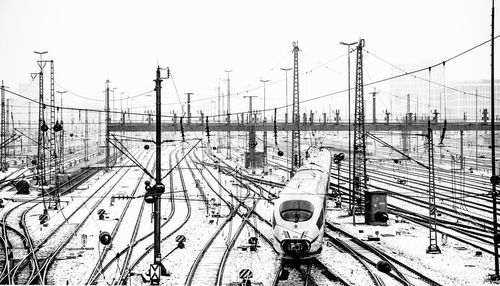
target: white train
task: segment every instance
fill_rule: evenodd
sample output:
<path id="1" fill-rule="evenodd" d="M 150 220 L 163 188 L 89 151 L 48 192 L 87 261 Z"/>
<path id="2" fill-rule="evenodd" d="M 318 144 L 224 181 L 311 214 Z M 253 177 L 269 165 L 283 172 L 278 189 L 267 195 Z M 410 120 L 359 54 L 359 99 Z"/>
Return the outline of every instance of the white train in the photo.
<path id="1" fill-rule="evenodd" d="M 274 245 L 276 249 L 280 251 L 284 258 L 289 258 L 293 259 L 310 257 L 321 252 L 323 240 L 326 210 L 326 195 L 329 187 L 331 163 L 331 155 L 329 151 L 325 149 L 310 148 L 308 153 L 309 155 L 293 177 L 280 193 L 274 204 L 272 223 L 274 235 Z"/>

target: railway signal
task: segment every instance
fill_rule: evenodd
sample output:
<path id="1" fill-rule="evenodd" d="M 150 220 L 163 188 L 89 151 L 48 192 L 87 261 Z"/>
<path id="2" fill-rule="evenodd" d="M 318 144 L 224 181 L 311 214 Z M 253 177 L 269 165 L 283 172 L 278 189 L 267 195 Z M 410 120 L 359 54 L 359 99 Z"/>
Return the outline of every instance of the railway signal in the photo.
<path id="1" fill-rule="evenodd" d="M 111 235 L 110 236 L 109 232 L 104 231 L 99 234 L 99 239 L 100 243 L 106 246 L 110 244 L 112 240 Z"/>
<path id="2" fill-rule="evenodd" d="M 186 241 L 186 237 L 183 235 L 179 235 L 177 236 L 176 237 L 176 241 L 178 245 L 178 248 L 183 249 L 185 246 L 184 242 Z"/>
<path id="3" fill-rule="evenodd" d="M 379 270 L 379 271 L 387 274 L 392 270 L 391 266 L 387 261 L 381 260 L 382 261 L 378 261 L 376 265 L 377 270 Z"/>
<path id="4" fill-rule="evenodd" d="M 337 165 L 337 175 L 338 181 L 337 196 L 340 196 L 340 164 L 345 158 L 345 154 L 343 153 L 336 153 L 338 154 L 334 154 L 334 158 L 333 163 Z M 340 207 L 339 203 L 336 204 Z"/>

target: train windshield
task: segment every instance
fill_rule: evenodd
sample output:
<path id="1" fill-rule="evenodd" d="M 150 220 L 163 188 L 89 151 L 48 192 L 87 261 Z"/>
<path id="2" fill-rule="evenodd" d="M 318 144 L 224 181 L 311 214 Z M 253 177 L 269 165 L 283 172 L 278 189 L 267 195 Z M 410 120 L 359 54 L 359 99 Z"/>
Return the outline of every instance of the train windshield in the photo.
<path id="1" fill-rule="evenodd" d="M 312 217 L 314 209 L 312 203 L 302 200 L 289 200 L 291 201 L 286 201 L 281 204 L 279 210 L 282 218 L 286 221 L 293 222 L 298 223 L 296 222 L 301 222 L 309 220 Z"/>

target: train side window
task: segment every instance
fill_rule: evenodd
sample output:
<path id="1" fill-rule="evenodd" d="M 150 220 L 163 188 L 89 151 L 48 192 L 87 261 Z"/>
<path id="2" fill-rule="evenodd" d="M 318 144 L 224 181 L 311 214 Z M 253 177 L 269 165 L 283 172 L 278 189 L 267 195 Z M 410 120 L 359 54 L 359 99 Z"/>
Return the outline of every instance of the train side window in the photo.
<path id="1" fill-rule="evenodd" d="M 293 222 L 298 223 L 296 222 L 301 222 L 309 220 L 312 217 L 314 210 L 312 203 L 302 200 L 290 200 L 282 203 L 279 209 L 281 217 L 286 221 Z"/>
<path id="2" fill-rule="evenodd" d="M 316 224 L 318 228 L 318 229 L 322 229 L 321 228 L 323 225 L 324 212 L 324 208 L 322 208 L 322 211 L 321 209 L 320 214 L 318 220 Z"/>

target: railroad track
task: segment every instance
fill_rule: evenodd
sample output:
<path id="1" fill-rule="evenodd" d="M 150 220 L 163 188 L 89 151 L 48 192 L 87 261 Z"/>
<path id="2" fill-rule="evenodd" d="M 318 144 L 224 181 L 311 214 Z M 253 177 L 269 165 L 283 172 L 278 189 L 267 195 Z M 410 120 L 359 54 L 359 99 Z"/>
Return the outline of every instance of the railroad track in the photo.
<path id="1" fill-rule="evenodd" d="M 97 260 L 96 264 L 91 272 L 90 277 L 87 281 L 87 284 L 92 284 L 102 270 L 100 269 L 111 249 L 109 245 L 104 247 Z M 116 224 L 114 225 L 112 230 L 110 234 L 113 241 L 116 237 L 129 208 L 131 204 L 132 200 L 126 200 L 125 205 L 122 210 Z M 129 195 L 132 197 L 136 196 L 137 191 L 144 176 L 143 173 L 138 180 L 136 185 L 132 189 Z M 146 166 L 149 166 L 154 156 L 151 155 L 146 163 Z"/>
<path id="2" fill-rule="evenodd" d="M 313 259 L 293 261 L 282 260 L 273 281 L 273 285 L 294 285 L 298 283 L 305 285 L 350 285 L 326 265 L 316 258 L 311 258 Z M 252 227 L 258 234 L 269 246 L 276 254 L 278 254 L 272 242 L 273 236 L 272 226 L 269 221 L 265 220 L 254 208 L 251 209 L 246 205 L 244 200 L 239 200 L 235 198 L 240 205 L 246 210 L 246 215 L 250 214 L 255 217 L 261 222 L 258 227 L 250 222 L 249 218 L 246 218 L 248 226 Z M 257 196 L 257 201 L 263 198 L 267 200 L 263 195 L 265 193 L 257 180 L 251 176 L 239 175 L 225 162 L 213 156 L 212 160 L 221 162 L 226 165 L 227 175 L 231 176 L 241 184 L 244 184 L 243 180 L 252 184 L 248 188 L 253 194 Z M 297 273 L 292 279 L 280 280 L 284 269 L 289 268 Z M 228 195 L 232 196 L 233 194 L 225 188 L 223 188 Z M 238 215 L 242 218 L 244 214 L 238 210 Z M 258 188 L 255 191 L 251 186 Z M 306 267 L 301 267 L 305 264 L 309 265 Z M 269 204 L 273 205 L 272 200 Z M 212 175 L 214 179 L 216 178 Z"/>
<path id="3" fill-rule="evenodd" d="M 389 277 L 395 280 L 402 285 L 427 285 L 440 286 L 441 284 L 415 269 L 410 267 L 405 263 L 369 244 L 364 242 L 343 230 L 335 226 L 331 223 L 327 221 L 326 226 L 328 230 L 325 234 L 331 241 L 349 248 L 369 264 L 376 268 L 378 263 L 381 261 L 391 268 L 390 269 L 386 276 L 382 276 L 384 280 Z"/>
<path id="4" fill-rule="evenodd" d="M 154 231 L 152 231 L 138 238 L 137 238 L 130 244 L 118 251 L 115 256 L 110 259 L 106 264 L 99 269 L 97 274 L 87 280 L 88 284 L 96 284 L 98 280 L 98 276 L 102 273 L 114 268 L 112 266 L 116 264 L 121 258 L 132 250 L 141 250 L 136 252 L 139 256 L 134 259 L 130 256 L 128 267 L 124 268 L 120 271 L 120 276 L 118 279 L 114 278 L 112 282 L 114 284 L 121 284 L 126 283 L 126 279 L 147 255 L 150 254 L 154 247 L 154 243 L 149 243 L 144 246 L 145 240 L 153 235 Z M 180 225 L 170 232 L 170 230 L 161 238 L 160 242 L 162 243 L 182 228 L 183 225 L 188 221 L 191 214 L 191 208 L 187 192 L 184 192 L 184 196 L 187 206 L 187 214 Z M 174 195 L 173 182 L 172 180 L 170 185 L 171 189 L 170 196 L 171 205 L 169 214 L 165 220 L 161 225 L 162 230 L 170 222 L 175 212 L 175 201 Z M 182 186 L 186 191 L 184 180 L 180 173 Z M 170 167 L 172 167 L 171 163 L 170 159 Z M 174 152 L 178 152 L 178 148 L 177 150 Z M 143 245 L 140 248 L 139 245 Z"/>
<path id="5" fill-rule="evenodd" d="M 76 206 L 71 211 L 67 206 L 64 210 L 72 212 L 61 221 L 62 222 L 46 232 L 45 238 L 35 242 L 32 250 L 33 254 L 38 255 L 38 259 L 41 263 L 38 271 L 28 278 L 27 283 L 48 284 L 47 277 L 50 268 L 56 257 L 77 231 L 90 216 L 104 198 L 109 193 L 110 189 L 106 189 L 106 185 L 113 185 L 124 176 L 126 171 L 121 176 L 117 176 L 118 172 L 112 175 L 94 192 L 87 197 L 81 204 Z M 28 266 L 29 256 L 24 256 L 12 270 L 14 276 L 23 269 Z M 32 208 L 24 212 L 24 218 L 28 211 L 38 212 L 34 208 L 39 204 L 35 204 Z M 75 218 L 76 222 L 71 225 L 68 221 Z M 25 223 L 25 218 L 22 223 Z"/>

